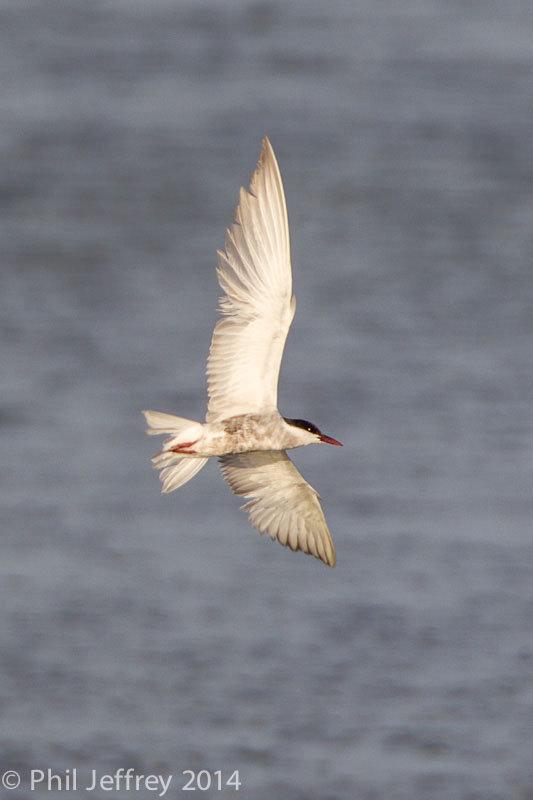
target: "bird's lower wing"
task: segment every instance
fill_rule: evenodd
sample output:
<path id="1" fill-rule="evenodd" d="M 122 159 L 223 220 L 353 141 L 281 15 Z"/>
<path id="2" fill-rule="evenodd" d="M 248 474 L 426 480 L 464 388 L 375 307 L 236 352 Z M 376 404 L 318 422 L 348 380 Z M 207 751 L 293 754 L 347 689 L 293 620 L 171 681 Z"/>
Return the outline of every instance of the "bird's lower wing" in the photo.
<path id="1" fill-rule="evenodd" d="M 251 523 L 262 533 L 266 532 L 273 540 L 277 539 L 283 545 L 312 555 L 333 567 L 336 562 L 336 553 L 316 491 L 307 483 L 290 460 L 285 451 L 254 451 L 248 453 L 225 455 L 219 459 L 224 477 L 235 494 L 247 498 L 248 502 L 242 508 L 248 512 Z"/>

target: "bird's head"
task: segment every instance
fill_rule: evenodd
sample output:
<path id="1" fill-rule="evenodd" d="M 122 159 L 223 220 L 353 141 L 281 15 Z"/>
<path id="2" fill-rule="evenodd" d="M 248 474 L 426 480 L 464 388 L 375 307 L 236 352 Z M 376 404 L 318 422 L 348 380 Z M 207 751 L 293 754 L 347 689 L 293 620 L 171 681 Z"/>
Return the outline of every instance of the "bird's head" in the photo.
<path id="1" fill-rule="evenodd" d="M 298 429 L 309 434 L 304 444 L 308 444 L 321 442 L 331 444 L 331 445 L 342 446 L 340 442 L 335 439 L 324 434 L 312 423 L 306 420 L 300 419 L 296 419 L 284 418 L 285 422 L 290 426 Z"/>

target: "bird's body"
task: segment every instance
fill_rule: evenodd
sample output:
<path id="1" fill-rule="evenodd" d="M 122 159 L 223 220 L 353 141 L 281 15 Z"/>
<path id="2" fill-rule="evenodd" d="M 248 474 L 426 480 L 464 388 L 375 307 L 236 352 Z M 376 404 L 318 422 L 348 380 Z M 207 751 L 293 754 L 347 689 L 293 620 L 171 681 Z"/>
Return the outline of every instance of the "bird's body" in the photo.
<path id="1" fill-rule="evenodd" d="M 277 410 L 261 414 L 242 414 L 225 419 L 219 422 L 205 423 L 202 427 L 202 431 L 198 439 L 184 445 L 177 436 L 175 443 L 170 446 L 177 454 L 185 448 L 192 454 L 202 457 L 220 456 L 232 453 L 241 453 L 247 451 L 285 449 L 296 447 L 302 443 L 297 431 L 292 432 L 290 426 L 286 424 Z"/>
<path id="2" fill-rule="evenodd" d="M 205 424 L 158 412 L 144 411 L 150 434 L 170 434 L 161 451 L 152 460 L 156 468 L 160 469 L 164 492 L 172 491 L 191 479 L 211 457 L 219 457 L 223 474 L 234 493 L 247 498 L 245 506 L 255 527 L 293 549 L 310 553 L 332 567 L 335 563 L 335 550 L 315 491 L 303 478 L 286 455 L 285 450 L 314 443 L 340 444 L 307 421 L 282 417 L 277 408 L 277 383 L 285 342 L 295 311 L 290 260 L 289 231 L 281 176 L 270 142 L 264 138 L 260 160 L 252 179 L 249 193 L 242 189 L 234 223 L 227 233 L 225 251 L 219 253 L 218 280 L 226 294 L 220 301 L 221 317 L 214 330 L 207 366 L 209 403 Z"/>
<path id="3" fill-rule="evenodd" d="M 185 454 L 192 457 L 204 458 L 251 451 L 291 449 L 313 443 L 315 434 L 288 423 L 277 410 L 260 414 L 256 413 L 235 415 L 218 422 L 198 424 L 198 429 L 191 427 L 165 441 L 165 450 L 180 455 Z M 195 439 L 190 438 L 197 435 Z"/>

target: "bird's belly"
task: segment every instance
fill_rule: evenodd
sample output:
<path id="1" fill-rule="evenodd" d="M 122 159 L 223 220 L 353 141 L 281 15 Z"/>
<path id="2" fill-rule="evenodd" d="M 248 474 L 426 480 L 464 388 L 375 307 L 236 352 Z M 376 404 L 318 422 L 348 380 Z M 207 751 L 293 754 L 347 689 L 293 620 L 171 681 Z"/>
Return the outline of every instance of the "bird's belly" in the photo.
<path id="1" fill-rule="evenodd" d="M 221 422 L 205 426 L 206 430 L 196 449 L 199 455 L 206 456 L 218 456 L 227 454 L 248 452 L 253 451 L 278 449 L 280 445 L 279 441 L 279 431 L 276 431 L 276 420 L 271 414 L 267 417 L 256 415 L 246 414 L 226 419 Z"/>

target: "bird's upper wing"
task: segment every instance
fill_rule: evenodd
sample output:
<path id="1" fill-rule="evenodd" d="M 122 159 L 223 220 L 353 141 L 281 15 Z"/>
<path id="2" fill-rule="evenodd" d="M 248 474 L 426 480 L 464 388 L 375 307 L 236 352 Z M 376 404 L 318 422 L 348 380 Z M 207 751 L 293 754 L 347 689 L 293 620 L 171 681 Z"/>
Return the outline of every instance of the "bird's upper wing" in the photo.
<path id="1" fill-rule="evenodd" d="M 296 309 L 293 296 L 288 222 L 282 180 L 270 141 L 265 138 L 257 167 L 252 177 L 249 192 L 241 188 L 239 204 L 235 213 L 235 221 L 227 231 L 224 253 L 219 250 L 217 272 L 219 283 L 226 294 L 220 300 L 220 310 L 223 316 L 217 323 L 213 335 L 207 365 L 209 402 L 206 420 L 212 422 L 239 414 L 276 408 L 279 371 L 285 342 Z"/>
<path id="2" fill-rule="evenodd" d="M 285 451 L 255 451 L 239 454 L 224 455 L 220 459 L 222 473 L 234 493 L 249 499 L 242 508 L 248 512 L 251 523 L 262 533 L 266 532 L 273 540 L 277 538 L 282 545 L 311 554 L 331 567 L 336 564 L 336 553 L 316 491 L 307 483 L 290 460 Z"/>

